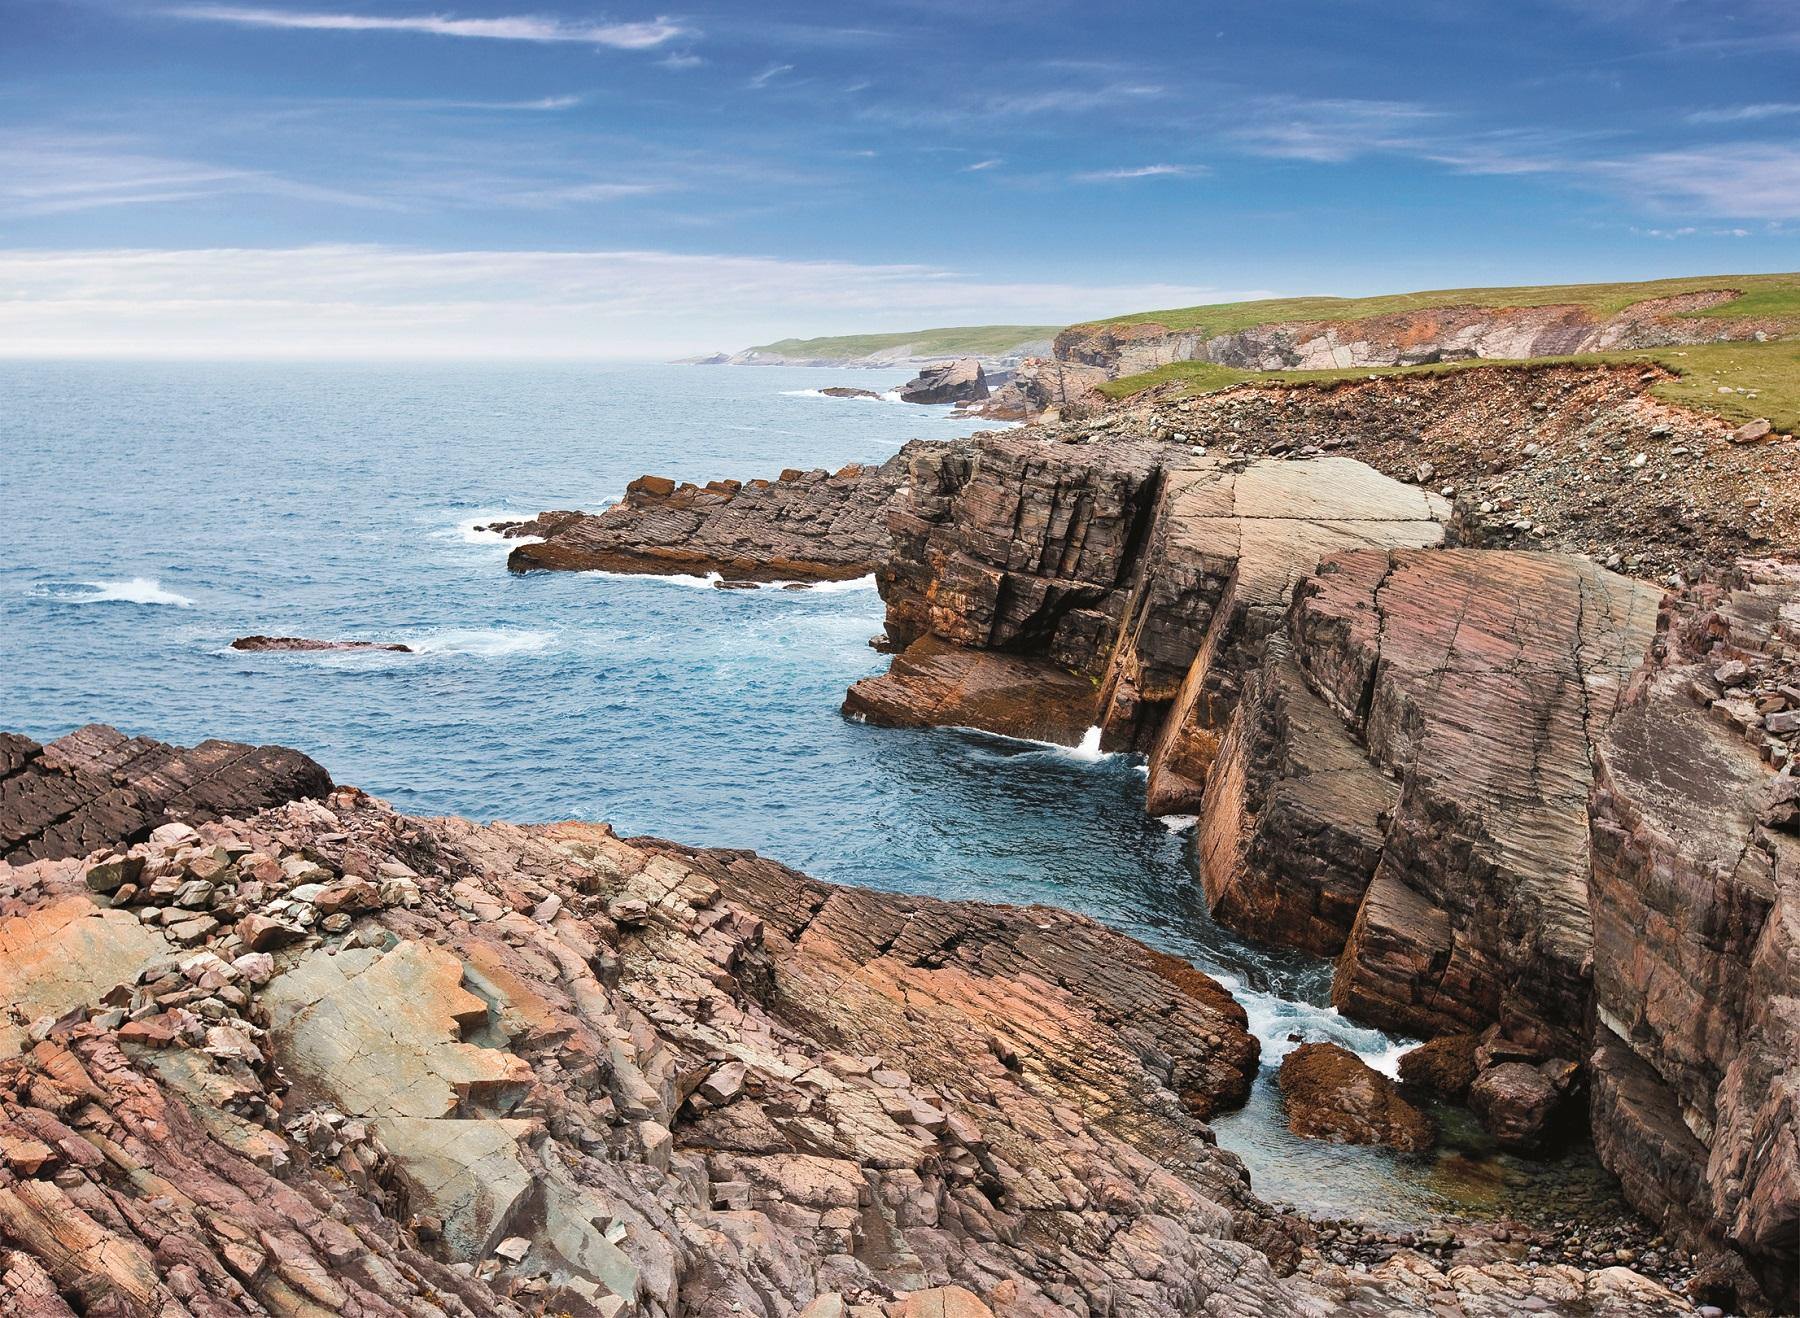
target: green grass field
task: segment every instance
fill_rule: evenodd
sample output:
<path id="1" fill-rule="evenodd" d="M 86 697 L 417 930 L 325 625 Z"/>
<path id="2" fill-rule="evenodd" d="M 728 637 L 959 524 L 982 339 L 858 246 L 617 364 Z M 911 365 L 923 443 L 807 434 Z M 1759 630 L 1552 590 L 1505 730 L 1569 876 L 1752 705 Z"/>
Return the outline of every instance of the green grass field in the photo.
<path id="1" fill-rule="evenodd" d="M 929 329 L 907 332 L 798 339 L 792 338 L 757 346 L 752 351 L 802 358 L 831 358 L 852 359 L 908 344 L 915 355 L 930 356 L 954 354 L 1000 356 L 1026 343 L 1052 339 L 1061 326 L 989 325 Z"/>
<path id="2" fill-rule="evenodd" d="M 1439 374 L 1470 369 L 1500 369 L 1549 364 L 1656 363 L 1677 373 L 1677 378 L 1658 383 L 1652 392 L 1665 400 L 1716 413 L 1737 423 L 1765 416 L 1782 432 L 1800 432 L 1800 338 L 1766 343 L 1722 343 L 1514 361 L 1474 360 L 1406 367 L 1365 367 L 1330 370 L 1254 372 L 1202 362 L 1180 362 L 1109 382 L 1100 388 L 1110 398 L 1123 399 L 1163 383 L 1182 382 L 1188 395 L 1204 394 L 1246 383 L 1301 386 L 1395 375 Z M 1721 387 L 1753 393 L 1720 392 Z"/>
<path id="3" fill-rule="evenodd" d="M 1698 276 L 1642 282 L 1437 290 L 1360 298 L 1308 297 L 1227 303 L 1134 313 L 1090 323 L 1109 324 L 1157 323 L 1174 330 L 1197 330 L 1208 336 L 1247 328 L 1274 321 L 1313 320 L 1353 320 L 1407 311 L 1460 306 L 1523 307 L 1569 304 L 1583 306 L 1599 316 L 1608 316 L 1642 300 L 1717 289 L 1738 289 L 1743 296 L 1697 314 L 1704 316 L 1760 316 L 1783 321 L 1791 329 L 1800 329 L 1800 273 L 1779 274 Z"/>

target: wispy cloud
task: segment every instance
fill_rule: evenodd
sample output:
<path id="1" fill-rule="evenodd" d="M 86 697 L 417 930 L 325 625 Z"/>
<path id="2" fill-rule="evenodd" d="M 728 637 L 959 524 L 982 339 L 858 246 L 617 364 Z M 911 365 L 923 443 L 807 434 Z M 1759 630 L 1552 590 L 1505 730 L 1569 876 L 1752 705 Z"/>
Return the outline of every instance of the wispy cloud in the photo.
<path id="1" fill-rule="evenodd" d="M 982 172 L 997 167 L 1004 163 L 1003 159 L 996 157 L 982 160 L 972 163 L 964 167 L 963 172 Z"/>
<path id="2" fill-rule="evenodd" d="M 0 356 L 37 355 L 243 357 L 479 357 L 664 356 L 762 341 L 792 333 L 851 333 L 875 323 L 962 323 L 983 319 L 1055 324 L 1133 309 L 1267 295 L 1262 291 L 1163 283 L 1107 284 L 1000 282 L 928 265 L 881 265 L 649 251 L 425 251 L 385 246 L 316 246 L 287 249 L 0 251 Z"/>
<path id="3" fill-rule="evenodd" d="M 1800 220 L 1800 145 L 1770 143 L 1725 145 L 1689 150 L 1658 152 L 1590 164 L 1588 169 L 1639 200 L 1677 213 L 1731 219 Z"/>
<path id="4" fill-rule="evenodd" d="M 1775 118 L 1800 115 L 1800 103 L 1782 102 L 1764 103 L 1715 108 L 1696 111 L 1686 116 L 1689 123 L 1711 125 L 1755 122 Z"/>
<path id="5" fill-rule="evenodd" d="M 1307 99 L 1292 97 L 1266 97 L 1251 101 L 1243 110 L 1248 121 L 1228 135 L 1252 154 L 1319 163 L 1341 163 L 1369 153 L 1418 146 L 1423 133 L 1442 119 L 1441 112 L 1413 102 L 1352 99 Z"/>
<path id="6" fill-rule="evenodd" d="M 315 12 L 221 5 L 195 5 L 170 8 L 163 12 L 177 18 L 270 28 L 356 32 L 403 32 L 455 37 L 545 43 L 580 43 L 630 50 L 654 48 L 678 37 L 694 35 L 687 28 L 667 18 L 625 23 L 572 23 L 556 18 L 524 15 L 483 18 L 461 18 L 444 15 L 390 16 L 334 12 Z"/>
<path id="7" fill-rule="evenodd" d="M 1153 164 L 1137 167 L 1128 167 L 1081 173 L 1072 176 L 1078 182 L 1103 182 L 1158 178 L 1190 178 L 1202 176 L 1209 172 L 1204 166 L 1185 164 Z"/>
<path id="8" fill-rule="evenodd" d="M 139 151 L 115 138 L 50 137 L 17 141 L 0 147 L 0 215 L 42 216 L 112 208 L 180 203 L 234 195 L 260 195 L 364 209 L 398 210 L 403 208 L 388 200 L 338 188 L 315 185 L 270 172 L 218 166 Z"/>
<path id="9" fill-rule="evenodd" d="M 772 64 L 748 79 L 747 85 L 752 88 L 761 88 L 766 86 L 772 81 L 794 70 L 794 64 Z"/>

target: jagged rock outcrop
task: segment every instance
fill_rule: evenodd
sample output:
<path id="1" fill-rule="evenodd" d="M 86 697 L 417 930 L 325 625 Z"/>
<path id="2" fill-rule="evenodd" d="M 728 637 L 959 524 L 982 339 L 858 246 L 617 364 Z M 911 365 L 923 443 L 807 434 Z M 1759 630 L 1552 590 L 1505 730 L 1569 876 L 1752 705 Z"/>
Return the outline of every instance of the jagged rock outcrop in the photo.
<path id="1" fill-rule="evenodd" d="M 943 365 L 926 367 L 915 378 L 900 386 L 899 395 L 902 402 L 922 404 L 974 403 L 989 398 L 989 389 L 981 360 L 973 357 L 966 357 Z"/>
<path id="2" fill-rule="evenodd" d="M 1279 1084 L 1290 1130 L 1300 1136 L 1356 1144 L 1379 1144 L 1405 1152 L 1419 1152 L 1432 1146 L 1437 1136 L 1430 1118 L 1402 1097 L 1394 1083 L 1347 1049 L 1329 1042 L 1302 1044 L 1284 1057 L 1279 1070 Z"/>
<path id="3" fill-rule="evenodd" d="M 718 574 L 725 582 L 826 581 L 868 576 L 889 554 L 886 514 L 905 482 L 909 452 L 918 446 L 910 446 L 881 466 L 848 466 L 837 472 L 785 470 L 777 480 L 713 481 L 702 487 L 647 475 L 631 483 L 623 500 L 600 514 L 548 513 L 528 522 L 495 526 L 505 535 L 543 537 L 512 549 L 507 562 L 512 571 L 555 570 L 698 575 Z"/>
<path id="4" fill-rule="evenodd" d="M 157 826 L 169 820 L 204 820 L 249 813 L 296 798 L 321 796 L 332 787 L 328 774 L 316 762 L 290 748 L 208 740 L 190 749 L 126 735 L 110 727 L 93 723 L 44 745 L 15 733 L 0 733 L 0 860 L 13 862 L 81 855 L 101 846 L 142 840 Z"/>
<path id="5" fill-rule="evenodd" d="M 375 650 L 405 653 L 412 653 L 412 648 L 406 644 L 365 641 L 333 641 L 307 638 L 266 636 L 261 634 L 237 638 L 231 644 L 230 649 L 249 652 L 309 652 Z"/>
<path id="6" fill-rule="evenodd" d="M 1152 797 L 1177 812 L 1198 789 L 1175 785 L 1176 775 L 1194 776 L 1235 690 L 1232 663 L 1280 614 L 1286 591 L 1328 551 L 1355 544 L 1430 544 L 1442 541 L 1449 504 L 1344 460 L 1236 462 L 1166 443 L 1069 444 L 1034 435 L 1000 434 L 918 453 L 909 494 L 890 518 L 896 553 L 877 576 L 887 606 L 887 635 L 903 652 L 889 673 L 857 684 L 845 709 L 893 724 L 964 724 L 1039 738 L 1046 727 L 1102 725 L 1109 747 L 1152 746 L 1166 723 L 1188 729 L 1153 756 Z M 1015 689 L 1035 668 L 1055 714 L 1015 700 L 1001 706 L 986 697 L 993 688 Z M 958 681 L 914 680 L 917 669 L 933 679 L 953 667 Z M 956 697 L 964 690 L 982 697 L 965 709 Z M 1179 719 L 1163 717 L 1179 703 Z"/>
<path id="7" fill-rule="evenodd" d="M 969 408 L 981 415 L 1002 420 L 1031 420 L 1048 412 L 1063 418 L 1077 418 L 1097 412 L 1105 406 L 1107 400 L 1098 388 L 1110 378 L 1102 367 L 1045 358 L 1030 358 L 1020 363 L 1005 382 L 995 387 L 987 400 Z"/>
<path id="8" fill-rule="evenodd" d="M 1576 304 L 1523 307 L 1468 306 L 1432 308 L 1347 320 L 1275 321 L 1211 336 L 1195 331 L 1179 331 L 1151 321 L 1075 325 L 1059 333 L 1054 354 L 1060 360 L 1097 366 L 1114 376 L 1134 374 L 1176 361 L 1206 361 L 1251 370 L 1316 369 L 1410 365 L 1477 358 L 1520 359 L 1682 344 L 1733 341 L 1782 332 L 1778 322 L 1753 316 L 1698 316 L 1693 314 L 1731 301 L 1737 294 L 1724 286 L 1718 290 L 1647 299 L 1605 316 Z"/>
<path id="9" fill-rule="evenodd" d="M 1597 751 L 1592 803 L 1595 1047 L 1591 1060 L 1596 1146 L 1638 1204 L 1673 1227 L 1723 1240 L 1741 1255 L 1770 1300 L 1800 1305 L 1800 987 L 1800 837 L 1796 837 L 1795 721 L 1780 715 L 1800 702 L 1800 569 L 1750 562 L 1723 585 L 1704 585 L 1671 604 L 1658 658 L 1644 669 Z M 1774 688 L 1758 707 L 1745 697 L 1760 687 Z"/>
<path id="10" fill-rule="evenodd" d="M 1491 1313 L 1499 1306 L 1659 1317 L 1681 1311 L 1669 1292 L 1628 1270 L 1437 1265 L 1407 1250 L 1360 1274 L 1306 1250 L 1306 1228 L 1256 1202 L 1235 1159 L 1212 1146 L 1203 1117 L 1243 1098 L 1258 1055 L 1240 1008 L 1207 976 L 1074 915 L 835 889 L 753 856 L 615 836 L 601 824 L 487 825 L 406 817 L 350 788 L 241 820 L 165 827 L 119 856 L 0 867 L 0 933 L 26 928 L 68 901 L 136 926 L 167 949 L 79 1000 L 48 1005 L 0 1059 L 0 1304 L 25 1315 L 308 1313 L 462 1315 L 976 1315 L 1000 1318 L 1170 1314 Z M 185 950 L 167 935 L 198 911 L 217 927 Z M 271 951 L 251 947 L 271 925 L 289 932 Z M 138 882 L 111 887 L 124 861 Z"/>

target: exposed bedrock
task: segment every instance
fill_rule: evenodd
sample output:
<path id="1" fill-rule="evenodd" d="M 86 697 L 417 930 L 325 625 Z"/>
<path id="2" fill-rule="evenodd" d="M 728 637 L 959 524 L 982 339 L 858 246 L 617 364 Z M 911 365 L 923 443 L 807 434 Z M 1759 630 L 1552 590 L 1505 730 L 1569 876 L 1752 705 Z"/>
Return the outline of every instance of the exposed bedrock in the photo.
<path id="1" fill-rule="evenodd" d="M 1760 685 L 1794 687 L 1800 678 L 1800 569 L 1748 562 L 1727 587 L 1704 585 L 1671 603 L 1657 661 L 1647 666 L 1597 749 L 1592 824 L 1596 1046 L 1592 1057 L 1594 1124 L 1601 1155 L 1646 1210 L 1675 1226 L 1706 1231 L 1737 1249 L 1771 1300 L 1800 1307 L 1800 924 L 1800 847 L 1794 807 L 1800 784 L 1792 775 L 1793 730 L 1779 712 L 1746 708 L 1743 693 Z"/>
<path id="2" fill-rule="evenodd" d="M 647 475 L 631 483 L 623 500 L 599 514 L 546 513 L 528 522 L 495 525 L 504 536 L 543 538 L 513 548 L 507 562 L 512 571 L 555 570 L 720 576 L 726 582 L 825 581 L 868 576 L 890 554 L 886 515 L 905 480 L 910 446 L 881 466 L 848 466 L 837 472 L 786 470 L 777 480 L 713 481 L 702 487 Z"/>
<path id="3" fill-rule="evenodd" d="M 899 395 L 902 402 L 922 404 L 944 404 L 982 401 L 989 397 L 989 389 L 983 366 L 978 358 L 968 357 L 945 364 L 923 368 L 917 377 L 900 386 Z"/>
<path id="4" fill-rule="evenodd" d="M 1197 332 L 1173 330 L 1156 322 L 1080 325 L 1062 331 L 1054 343 L 1058 359 L 1100 367 L 1118 377 L 1177 361 L 1200 360 L 1252 370 L 1309 369 L 1407 365 L 1478 358 L 1520 359 L 1668 345 L 1749 339 L 1759 330 L 1778 333 L 1780 326 L 1751 317 L 1700 317 L 1692 314 L 1731 300 L 1733 292 L 1720 290 L 1646 300 L 1604 317 L 1578 305 L 1527 307 L 1446 307 L 1404 312 L 1349 321 L 1274 322 L 1209 337 Z"/>
<path id="5" fill-rule="evenodd" d="M 361 640 L 326 640 L 310 638 L 258 635 L 236 638 L 229 647 L 235 650 L 250 652 L 311 652 L 376 650 L 411 654 L 411 646 L 399 643 L 390 643 Z"/>
<path id="6" fill-rule="evenodd" d="M 44 745 L 17 734 L 0 732 L 0 860 L 18 863 L 84 854 L 99 847 L 142 840 L 158 825 L 173 820 L 199 821 L 246 814 L 296 798 L 322 796 L 332 787 L 327 771 L 303 754 L 283 747 L 208 740 L 191 749 L 126 735 L 108 726 L 93 723 Z"/>
<path id="7" fill-rule="evenodd" d="M 617 837 L 599 824 L 518 826 L 406 817 L 350 788 L 243 819 L 164 827 L 118 855 L 0 867 L 0 937 L 25 945 L 75 923 L 128 926 L 145 945 L 75 984 L 54 957 L 23 965 L 31 1011 L 0 1058 L 0 1308 L 36 1318 L 84 1314 L 621 1315 L 1093 1318 L 1109 1315 L 1542 1312 L 1658 1316 L 1683 1312 L 1674 1295 L 1625 1268 L 1440 1266 L 1406 1249 L 1365 1272 L 1331 1264 L 1308 1246 L 1308 1227 L 1257 1202 L 1235 1157 L 1216 1149 L 1203 1119 L 1244 1097 L 1259 1054 L 1238 1004 L 1204 974 L 1084 919 L 1053 910 L 947 903 L 825 885 L 752 855 Z M 182 947 L 171 932 L 202 914 L 214 929 Z M 266 952 L 252 946 L 272 926 L 288 932 Z M 123 864 L 142 882 L 111 887 Z"/>
<path id="8" fill-rule="evenodd" d="M 946 666 L 946 645 L 971 652 L 953 662 L 966 673 L 1004 663 L 1008 675 L 1034 665 L 1054 689 L 1062 721 L 1079 716 L 1078 680 L 1093 685 L 1085 722 L 1101 725 L 1108 748 L 1154 748 L 1151 795 L 1160 813 L 1190 806 L 1237 687 L 1232 667 L 1280 618 L 1288 589 L 1327 552 L 1361 544 L 1433 544 L 1443 540 L 1451 511 L 1446 500 L 1400 485 L 1348 460 L 1234 462 L 1197 453 L 1187 446 L 1141 442 L 1071 444 L 1030 434 L 1002 435 L 917 452 L 909 492 L 891 517 L 895 554 L 878 575 L 887 609 L 887 635 L 901 649 L 917 646 L 936 669 Z M 845 708 L 856 714 L 877 706 L 888 723 L 971 724 L 1003 733 L 1040 734 L 961 713 L 939 685 L 912 685 L 904 652 L 891 673 L 857 684 Z"/>

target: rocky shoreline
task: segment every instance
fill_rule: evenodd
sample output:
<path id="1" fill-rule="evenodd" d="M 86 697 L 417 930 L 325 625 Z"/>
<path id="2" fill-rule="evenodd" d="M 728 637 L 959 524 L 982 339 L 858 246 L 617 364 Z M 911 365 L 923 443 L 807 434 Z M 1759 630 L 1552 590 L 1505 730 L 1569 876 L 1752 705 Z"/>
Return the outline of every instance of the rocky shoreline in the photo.
<path id="1" fill-rule="evenodd" d="M 3 960 L 15 1019 L 0 1061 L 0 1295 L 19 1314 L 280 1312 L 861 1315 L 1174 1313 L 1493 1312 L 1495 1305 L 1574 1313 L 1679 1314 L 1689 1307 L 1639 1271 L 1468 1251 L 1433 1238 L 1368 1247 L 1256 1200 L 1235 1157 L 1216 1148 L 1204 1119 L 1243 1100 L 1259 1050 L 1230 994 L 1193 968 L 1062 911 L 937 902 L 825 885 L 743 852 L 700 851 L 582 823 L 523 827 L 408 817 L 353 789 L 302 782 L 293 801 L 241 819 L 160 823 L 144 840 L 74 858 L 0 867 L 0 941 L 34 951 Z"/>
<path id="2" fill-rule="evenodd" d="M 851 689 L 844 712 L 873 723 L 965 726 L 1071 745 L 1097 729 L 1103 746 L 1147 756 L 1151 812 L 1200 816 L 1193 866 L 1216 917 L 1259 938 L 1337 958 L 1333 1002 L 1351 1018 L 1430 1040 L 1409 1072 L 1473 1111 L 1503 1145 L 1529 1152 L 1567 1122 L 1590 1126 L 1601 1158 L 1653 1225 L 1624 1249 L 1677 1259 L 1695 1294 L 1730 1309 L 1800 1304 L 1800 1168 L 1792 1096 L 1800 1037 L 1784 1009 L 1800 981 L 1791 923 L 1800 900 L 1793 752 L 1800 735 L 1800 569 L 1800 504 L 1790 437 L 1742 432 L 1650 398 L 1655 369 L 1547 366 L 1301 388 L 1247 387 L 1196 399 L 1158 395 L 1071 419 L 907 450 L 905 477 L 881 508 L 890 551 L 874 564 L 886 607 L 890 670 Z M 1360 1082 L 1343 1076 L 1320 1128 L 1341 1137 Z"/>

